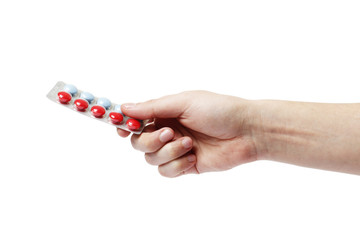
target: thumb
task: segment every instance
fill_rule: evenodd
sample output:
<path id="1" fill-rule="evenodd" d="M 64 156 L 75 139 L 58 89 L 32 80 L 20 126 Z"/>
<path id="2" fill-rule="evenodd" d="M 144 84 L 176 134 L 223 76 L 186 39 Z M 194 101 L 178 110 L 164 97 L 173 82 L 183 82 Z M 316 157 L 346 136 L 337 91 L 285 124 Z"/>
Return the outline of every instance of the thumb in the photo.
<path id="1" fill-rule="evenodd" d="M 136 118 L 141 120 L 155 118 L 176 118 L 182 115 L 186 109 L 189 104 L 188 98 L 183 95 L 185 94 L 176 94 L 162 97 L 158 99 L 155 99 L 140 103 L 130 103 L 122 104 L 121 109 L 124 114 L 130 117 Z"/>

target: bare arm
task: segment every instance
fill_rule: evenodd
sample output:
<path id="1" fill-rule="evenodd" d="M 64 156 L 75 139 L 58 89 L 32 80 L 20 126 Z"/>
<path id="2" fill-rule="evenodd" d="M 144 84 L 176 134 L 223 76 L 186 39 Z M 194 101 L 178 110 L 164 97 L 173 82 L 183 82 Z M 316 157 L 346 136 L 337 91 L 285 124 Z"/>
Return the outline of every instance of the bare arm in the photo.
<path id="1" fill-rule="evenodd" d="M 258 151 L 258 158 L 274 160 L 303 166 L 322 169 L 356 174 L 360 174 L 360 104 L 333 104 L 292 102 L 284 101 L 266 101 L 253 101 L 253 112 L 255 116 L 250 124 L 257 147 Z"/>

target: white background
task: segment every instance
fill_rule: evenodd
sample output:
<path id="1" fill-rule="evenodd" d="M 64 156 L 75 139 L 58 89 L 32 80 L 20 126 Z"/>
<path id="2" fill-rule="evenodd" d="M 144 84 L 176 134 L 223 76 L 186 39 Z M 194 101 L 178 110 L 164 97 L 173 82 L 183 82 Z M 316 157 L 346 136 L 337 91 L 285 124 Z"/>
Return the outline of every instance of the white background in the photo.
<path id="1" fill-rule="evenodd" d="M 360 239 L 359 225 L 360 215 L 360 180 L 358 176 L 309 169 L 268 161 L 261 161 L 241 166 L 226 172 L 186 176 L 176 179 L 168 179 L 160 176 L 156 168 L 146 164 L 141 153 L 132 149 L 129 140 L 118 137 L 114 127 L 93 120 L 50 102 L 45 96 L 58 80 L 71 83 L 98 96 L 105 96 L 118 103 L 142 101 L 185 90 L 201 89 L 253 99 L 280 99 L 325 102 L 359 102 L 360 58 L 360 1 L 305 0 L 301 1 L 223 1 L 217 0 L 147 1 L 28 1 L 2 0 L 0 4 L 0 78 L 1 82 L 0 169 L 0 239 L 286 239 Z"/>

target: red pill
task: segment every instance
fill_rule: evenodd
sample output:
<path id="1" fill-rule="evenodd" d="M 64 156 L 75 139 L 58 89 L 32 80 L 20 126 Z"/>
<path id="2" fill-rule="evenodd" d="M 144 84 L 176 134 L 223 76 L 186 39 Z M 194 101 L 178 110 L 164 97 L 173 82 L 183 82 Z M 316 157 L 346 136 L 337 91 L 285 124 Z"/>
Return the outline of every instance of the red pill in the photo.
<path id="1" fill-rule="evenodd" d="M 83 99 L 76 99 L 74 102 L 74 104 L 77 110 L 80 111 L 85 111 L 88 107 L 89 105 L 87 101 Z"/>
<path id="2" fill-rule="evenodd" d="M 109 115 L 110 121 L 114 124 L 121 124 L 121 123 L 123 120 L 123 115 L 121 113 L 115 112 L 111 112 Z"/>
<path id="3" fill-rule="evenodd" d="M 71 100 L 72 99 L 71 94 L 68 93 L 63 91 L 59 91 L 61 92 L 58 92 L 58 98 L 60 103 L 65 104 L 69 103 Z"/>
<path id="4" fill-rule="evenodd" d="M 96 118 L 100 118 L 104 116 L 102 115 L 104 115 L 106 111 L 104 107 L 97 105 L 95 107 L 94 105 L 91 109 L 91 111 L 94 117 L 95 116 Z"/>
<path id="5" fill-rule="evenodd" d="M 135 131 L 139 129 L 140 129 L 141 125 L 141 124 L 138 120 L 134 119 L 128 119 L 126 123 L 128 128 L 133 131 Z"/>

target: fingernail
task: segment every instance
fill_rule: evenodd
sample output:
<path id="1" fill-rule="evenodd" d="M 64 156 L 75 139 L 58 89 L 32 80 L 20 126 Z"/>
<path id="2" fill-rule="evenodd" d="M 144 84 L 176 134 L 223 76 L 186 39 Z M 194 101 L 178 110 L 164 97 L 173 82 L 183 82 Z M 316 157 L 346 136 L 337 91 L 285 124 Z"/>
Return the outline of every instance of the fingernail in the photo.
<path id="1" fill-rule="evenodd" d="M 190 148 L 192 146 L 192 142 L 191 139 L 187 138 L 186 138 L 182 140 L 182 144 L 184 148 Z"/>
<path id="2" fill-rule="evenodd" d="M 173 134 L 172 131 L 171 131 L 167 129 L 162 132 L 161 133 L 159 137 L 159 138 L 161 142 L 166 142 L 172 139 L 173 138 Z"/>
<path id="3" fill-rule="evenodd" d="M 189 162 L 194 162 L 196 159 L 195 155 L 190 155 L 187 157 L 188 161 Z"/>
<path id="4" fill-rule="evenodd" d="M 137 105 L 134 103 L 126 103 L 122 105 L 125 109 L 131 109 L 135 107 Z"/>

